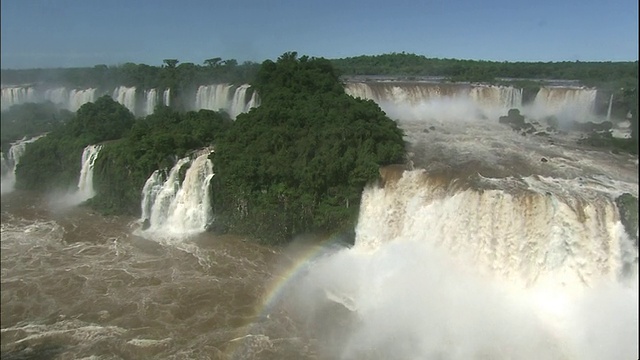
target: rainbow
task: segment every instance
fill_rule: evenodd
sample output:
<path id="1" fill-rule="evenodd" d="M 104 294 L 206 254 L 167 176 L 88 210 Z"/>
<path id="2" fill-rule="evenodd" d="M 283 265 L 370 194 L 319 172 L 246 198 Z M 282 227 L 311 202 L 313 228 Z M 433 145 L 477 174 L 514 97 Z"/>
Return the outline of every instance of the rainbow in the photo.
<path id="1" fill-rule="evenodd" d="M 255 308 L 254 316 L 251 317 L 252 321 L 245 327 L 240 328 L 238 335 L 228 342 L 232 343 L 225 353 L 231 354 L 230 359 L 241 358 L 238 352 L 242 347 L 243 339 L 251 336 L 251 330 L 256 319 L 261 319 L 267 317 L 287 292 L 286 290 L 305 274 L 305 270 L 318 259 L 330 253 L 338 247 L 343 241 L 344 236 L 340 233 L 325 237 L 321 240 L 315 239 L 306 244 L 302 245 L 298 251 L 293 251 L 291 258 L 291 263 L 278 273 L 273 276 L 270 282 L 266 287 L 264 293 Z"/>

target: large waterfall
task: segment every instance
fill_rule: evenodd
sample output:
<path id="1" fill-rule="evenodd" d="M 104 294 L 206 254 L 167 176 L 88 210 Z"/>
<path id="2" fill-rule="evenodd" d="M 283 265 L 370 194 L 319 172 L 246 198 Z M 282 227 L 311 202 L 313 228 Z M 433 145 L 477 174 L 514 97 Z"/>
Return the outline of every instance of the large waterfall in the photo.
<path id="1" fill-rule="evenodd" d="M 594 113 L 597 90 L 575 87 L 541 87 L 532 104 L 523 105 L 521 89 L 508 86 L 498 86 L 467 84 L 448 84 L 421 82 L 388 82 L 348 82 L 345 87 L 345 91 L 352 96 L 373 100 L 393 118 L 416 119 L 436 118 L 442 120 L 497 118 L 512 108 L 517 108 L 528 117 L 535 119 L 541 119 L 552 116 L 565 121 L 599 121 Z"/>
<path id="2" fill-rule="evenodd" d="M 255 91 L 252 94 L 251 98 L 247 100 L 247 92 L 251 86 L 245 84 L 237 87 L 229 84 L 216 84 L 214 85 L 204 85 L 199 87 L 196 94 L 195 109 L 207 109 L 217 111 L 224 110 L 233 118 L 240 114 L 248 111 L 253 107 L 259 106 L 259 99 Z"/>
<path id="3" fill-rule="evenodd" d="M 558 179 L 539 177 L 492 179 L 479 177 L 470 182 L 435 176 L 423 170 L 391 171 L 382 184 L 368 187 L 363 194 L 354 247 L 318 258 L 297 282 L 285 306 L 320 329 L 314 334 L 329 352 L 329 358 L 366 359 L 408 358 L 491 359 L 579 359 L 636 358 L 638 351 L 638 250 L 624 230 L 614 200 L 621 191 L 594 179 Z M 324 323 L 339 323 L 340 330 L 324 331 Z M 637 196 L 637 184 L 628 188 Z"/>
<path id="4" fill-rule="evenodd" d="M 16 179 L 15 174 L 16 168 L 21 158 L 25 151 L 28 144 L 33 142 L 45 135 L 28 138 L 24 138 L 11 144 L 8 153 L 7 159 L 4 158 L 4 154 L 2 154 L 2 170 L 1 193 L 6 193 L 12 191 L 14 187 Z"/>
<path id="5" fill-rule="evenodd" d="M 548 116 L 554 116 L 561 120 L 581 122 L 593 121 L 597 121 L 594 112 L 596 100 L 597 90 L 577 87 L 542 87 L 538 92 L 533 103 L 528 111 L 535 117 L 541 118 Z"/>
<path id="6" fill-rule="evenodd" d="M 473 187 L 444 182 L 438 177 L 430 178 L 425 170 L 406 171 L 400 179 L 387 181 L 383 187 L 370 187 L 364 193 L 357 233 L 356 247 L 375 251 L 382 243 L 400 240 L 432 243 L 462 257 L 468 264 L 473 263 L 477 268 L 524 287 L 540 284 L 551 284 L 558 287 L 592 286 L 601 278 L 620 279 L 637 260 L 637 252 L 621 224 L 615 200 L 622 192 L 614 188 L 606 188 L 598 181 L 587 179 L 563 180 L 534 176 L 521 179 L 509 178 L 502 179 L 478 178 Z"/>
<path id="7" fill-rule="evenodd" d="M 145 90 L 145 102 L 144 115 L 148 115 L 153 113 L 157 105 L 158 101 L 158 97 L 156 89 Z"/>
<path id="8" fill-rule="evenodd" d="M 327 358 L 366 359 L 410 358 L 487 359 L 577 359 L 638 358 L 638 268 L 637 227 L 629 226 L 625 213 L 637 213 L 638 180 L 636 156 L 577 148 L 572 140 L 565 148 L 562 135 L 524 137 L 493 121 L 480 121 L 476 118 L 453 117 L 455 109 L 443 107 L 441 115 L 399 118 L 398 125 L 406 132 L 409 165 L 382 167 L 380 183 L 371 185 L 363 191 L 354 245 L 346 249 L 327 249 L 306 266 L 284 297 L 282 308 L 311 325 L 312 335 L 328 351 Z M 452 92 L 443 103 L 455 106 L 461 93 Z M 409 113 L 412 105 L 403 101 L 395 108 Z M 622 205 L 621 199 L 636 197 L 635 204 Z"/>
<path id="9" fill-rule="evenodd" d="M 37 103 L 49 101 L 65 109 L 76 112 L 79 107 L 85 103 L 95 101 L 97 97 L 96 94 L 96 89 L 92 88 L 86 89 L 69 89 L 62 87 L 40 90 L 33 87 L 2 87 L 2 111 L 6 110 L 12 106 L 32 102 Z"/>
<path id="10" fill-rule="evenodd" d="M 158 169 L 147 179 L 142 192 L 142 219 L 145 223 L 145 232 L 151 234 L 188 235 L 204 231 L 212 219 L 212 212 L 209 197 L 209 185 L 213 175 L 213 165 L 209 159 L 210 151 L 208 150 L 203 152 L 194 159 L 188 157 L 180 159 L 169 172 L 168 176 L 164 176 L 164 171 Z"/>
<path id="11" fill-rule="evenodd" d="M 74 198 L 78 202 L 83 202 L 95 196 L 95 193 L 93 185 L 93 172 L 96 159 L 102 147 L 101 145 L 88 145 L 83 152 L 81 162 L 82 166 L 78 183 L 78 188 Z"/>
<path id="12" fill-rule="evenodd" d="M 372 100 L 379 104 L 384 111 L 393 118 L 425 118 L 446 116 L 454 119 L 463 118 L 495 118 L 509 109 L 522 107 L 522 90 L 511 87 L 501 86 L 458 84 L 446 84 L 419 82 L 348 82 L 345 87 L 346 93 L 352 96 Z"/>
<path id="13" fill-rule="evenodd" d="M 158 104 L 170 107 L 171 89 L 160 90 L 156 88 L 140 90 L 135 87 L 119 86 L 107 93 L 100 93 L 96 88 L 82 89 L 70 89 L 63 87 L 50 88 L 33 86 L 8 86 L 2 88 L 2 111 L 6 110 L 12 106 L 32 102 L 38 103 L 50 101 L 65 109 L 76 112 L 79 107 L 88 102 L 92 102 L 102 95 L 108 94 L 116 101 L 123 105 L 137 116 L 144 116 L 152 114 Z M 259 98 L 255 90 L 248 99 L 249 85 L 245 84 L 238 86 L 227 84 L 217 84 L 213 85 L 200 86 L 197 90 L 193 110 L 206 109 L 217 111 L 224 110 L 233 118 L 242 113 L 260 105 Z"/>
<path id="14" fill-rule="evenodd" d="M 123 105 L 133 113 L 136 114 L 136 88 L 132 87 L 118 86 L 114 91 L 112 95 L 113 99 Z"/>

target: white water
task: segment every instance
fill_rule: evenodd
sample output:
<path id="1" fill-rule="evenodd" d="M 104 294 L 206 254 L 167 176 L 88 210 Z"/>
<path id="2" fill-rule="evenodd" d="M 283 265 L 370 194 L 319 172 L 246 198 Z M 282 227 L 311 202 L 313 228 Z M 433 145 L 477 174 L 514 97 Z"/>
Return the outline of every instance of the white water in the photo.
<path id="1" fill-rule="evenodd" d="M 63 87 L 59 88 L 45 90 L 44 99 L 50 101 L 67 110 L 75 112 L 84 104 L 90 102 L 94 102 L 96 99 L 96 89 L 92 88 L 86 89 L 75 89 L 69 90 Z"/>
<path id="2" fill-rule="evenodd" d="M 145 107 L 144 116 L 148 115 L 153 114 L 154 111 L 156 106 L 157 106 L 158 98 L 156 89 L 151 89 L 149 90 L 145 90 Z"/>
<path id="3" fill-rule="evenodd" d="M 374 100 L 392 118 L 403 116 L 416 119 L 421 118 L 442 118 L 443 113 L 454 119 L 479 118 L 498 118 L 501 114 L 505 114 L 509 109 L 522 107 L 522 90 L 517 88 L 501 86 L 441 84 L 419 83 L 346 83 L 345 92 L 354 97 Z"/>
<path id="4" fill-rule="evenodd" d="M 93 185 L 93 173 L 95 162 L 102 147 L 101 145 L 89 145 L 84 149 L 81 162 L 82 166 L 78 183 L 78 189 L 74 197 L 78 203 L 85 201 L 95 196 L 95 193 Z"/>
<path id="5" fill-rule="evenodd" d="M 114 91 L 112 95 L 113 99 L 123 105 L 133 113 L 136 114 L 136 88 L 132 87 L 118 86 Z"/>
<path id="6" fill-rule="evenodd" d="M 0 103 L 2 111 L 6 110 L 14 105 L 22 104 L 28 102 L 38 102 L 38 98 L 35 91 L 33 87 L 3 87 L 1 90 L 1 101 Z"/>
<path id="7" fill-rule="evenodd" d="M 36 141 L 44 135 L 42 135 L 27 139 L 26 137 L 11 144 L 9 150 L 7 160 L 4 159 L 4 153 L 2 156 L 2 168 L 1 191 L 2 194 L 13 191 L 15 184 L 16 178 L 15 174 L 16 168 L 20 161 L 20 159 L 24 153 L 28 144 Z"/>
<path id="8" fill-rule="evenodd" d="M 423 170 L 405 171 L 399 180 L 387 181 L 384 187 L 372 186 L 364 190 L 354 246 L 323 256 L 309 267 L 285 302 L 297 316 L 304 318 L 331 358 L 350 359 L 602 359 L 638 358 L 638 252 L 625 234 L 612 199 L 620 191 L 614 187 L 608 188 L 595 178 L 592 185 L 580 185 L 577 180 L 559 184 L 554 179 L 538 177 L 522 179 L 485 179 L 494 189 L 475 189 L 431 177 Z M 519 191 L 495 189 L 496 180 L 507 189 L 508 183 L 517 182 Z"/>
<path id="9" fill-rule="evenodd" d="M 613 101 L 613 92 L 610 97 L 610 100 L 608 105 L 606 121 L 611 121 L 611 116 Z"/>
<path id="10" fill-rule="evenodd" d="M 530 117 L 540 119 L 549 116 L 554 116 L 561 121 L 568 122 L 574 121 L 583 123 L 589 121 L 596 122 L 600 122 L 604 119 L 599 119 L 594 113 L 597 90 L 585 88 L 551 87 L 542 87 L 538 92 L 532 105 L 522 112 Z"/>
<path id="11" fill-rule="evenodd" d="M 165 89 L 163 93 L 163 105 L 166 106 L 170 106 L 170 89 Z"/>
<path id="12" fill-rule="evenodd" d="M 142 211 L 142 222 L 148 220 L 149 228 L 143 231 L 143 235 L 147 234 L 151 236 L 160 235 L 171 235 L 175 236 L 190 235 L 205 231 L 206 227 L 212 219 L 209 191 L 210 180 L 213 176 L 213 166 L 208 157 L 211 152 L 207 151 L 192 160 L 188 157 L 179 160 L 169 173 L 165 180 L 160 171 L 153 172 L 143 187 L 143 197 L 141 205 Z M 184 179 L 181 183 L 180 172 L 184 172 Z"/>
<path id="13" fill-rule="evenodd" d="M 406 133 L 413 170 L 383 169 L 384 186 L 369 186 L 363 193 L 354 247 L 330 251 L 308 265 L 283 298 L 283 308 L 308 325 L 306 329 L 317 340 L 329 359 L 638 359 L 638 250 L 623 229 L 614 199 L 625 191 L 638 197 L 637 157 L 577 148 L 573 137 L 524 137 L 484 117 L 483 107 L 456 92 L 417 105 L 399 95 L 395 104 L 378 99 L 384 111 L 391 109 Z M 590 102 L 576 101 L 585 105 L 590 112 Z"/>
<path id="14" fill-rule="evenodd" d="M 259 99 L 255 91 L 247 102 L 246 94 L 250 86 L 246 84 L 236 87 L 229 84 L 217 84 L 213 85 L 204 85 L 199 87 L 196 94 L 195 109 L 205 109 L 217 111 L 224 110 L 234 119 L 241 113 L 249 111 L 250 109 L 259 105 Z"/>
<path id="15" fill-rule="evenodd" d="M 553 115 L 561 121 L 568 122 L 574 121 L 583 122 L 591 121 L 598 122 L 604 120 L 594 114 L 597 90 L 584 88 L 554 87 L 541 87 L 532 104 L 522 105 L 522 90 L 514 87 L 458 84 L 406 83 L 353 83 L 346 83 L 345 92 L 355 97 L 374 100 L 391 118 L 418 119 L 437 119 L 441 121 L 467 119 L 497 119 L 507 113 L 510 108 L 518 108 L 527 118 L 540 120 Z"/>
<path id="16" fill-rule="evenodd" d="M 75 112 L 82 105 L 88 102 L 92 102 L 96 100 L 96 89 L 92 88 L 86 89 L 74 89 L 70 90 L 63 87 L 54 88 L 43 90 L 39 90 L 33 87 L 7 87 L 2 89 L 2 111 L 6 110 L 12 106 L 32 102 L 37 103 L 49 101 L 57 105 L 61 108 Z"/>

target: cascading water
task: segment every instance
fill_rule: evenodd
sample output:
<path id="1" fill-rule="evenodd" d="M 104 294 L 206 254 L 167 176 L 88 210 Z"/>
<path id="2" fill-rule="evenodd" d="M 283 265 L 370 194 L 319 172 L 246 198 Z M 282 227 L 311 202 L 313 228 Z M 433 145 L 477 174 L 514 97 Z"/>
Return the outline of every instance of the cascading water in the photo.
<path id="1" fill-rule="evenodd" d="M 205 109 L 217 111 L 222 110 L 227 110 L 229 106 L 229 93 L 232 86 L 227 84 L 219 84 L 215 85 L 204 85 L 199 87 L 196 94 L 195 109 Z"/>
<path id="2" fill-rule="evenodd" d="M 208 157 L 211 152 L 207 150 L 192 160 L 188 157 L 179 160 L 169 173 L 165 180 L 160 171 L 155 171 L 146 182 L 143 189 L 143 199 L 141 204 L 142 212 L 142 220 L 148 227 L 145 231 L 151 234 L 184 235 L 190 235 L 204 231 L 212 218 L 211 207 L 209 197 L 209 187 L 210 181 L 213 176 L 213 166 Z M 183 169 L 188 166 L 185 173 Z M 185 179 L 180 179 L 182 174 Z"/>
<path id="3" fill-rule="evenodd" d="M 630 320 L 638 317 L 638 251 L 624 231 L 613 197 L 620 193 L 619 189 L 605 187 L 598 179 L 564 180 L 540 177 L 492 179 L 479 177 L 472 182 L 466 183 L 431 175 L 423 170 L 412 170 L 385 180 L 383 185 L 367 187 L 363 194 L 354 247 L 323 255 L 311 265 L 284 302 L 291 312 L 311 323 L 310 330 L 330 358 L 355 359 L 411 358 L 570 359 L 636 358 L 638 323 Z"/>
<path id="4" fill-rule="evenodd" d="M 156 89 L 145 90 L 145 110 L 144 115 L 148 115 L 153 114 L 154 110 L 157 105 L 157 93 Z"/>
<path id="5" fill-rule="evenodd" d="M 4 155 L 2 155 L 2 180 L 1 193 L 6 193 L 12 191 L 14 188 L 16 179 L 15 174 L 16 168 L 20 160 L 26 149 L 27 145 L 36 141 L 44 135 L 42 135 L 27 139 L 26 137 L 11 144 L 6 161 L 5 162 Z"/>
<path id="6" fill-rule="evenodd" d="M 498 123 L 496 118 L 486 121 L 470 110 L 466 115 L 453 106 L 468 103 L 451 94 L 417 110 L 406 91 L 391 93 L 392 85 L 364 88 L 385 109 L 384 99 L 396 99 L 397 123 L 405 132 L 409 150 L 408 165 L 382 168 L 380 184 L 368 187 L 363 191 L 354 245 L 343 249 L 326 248 L 289 284 L 278 310 L 307 325 L 304 329 L 318 342 L 325 358 L 348 359 L 402 359 L 406 358 L 573 359 L 638 358 L 638 265 L 637 230 L 622 223 L 621 194 L 635 197 L 637 214 L 638 181 L 636 156 L 594 151 L 577 147 L 574 140 L 559 134 L 525 137 Z"/>
<path id="7" fill-rule="evenodd" d="M 1 92 L 1 101 L 0 103 L 2 111 L 9 109 L 11 106 L 16 105 L 22 104 L 28 102 L 39 102 L 40 100 L 37 95 L 35 89 L 32 87 L 2 87 Z"/>
<path id="8" fill-rule="evenodd" d="M 611 93 L 610 100 L 608 105 L 606 121 L 611 121 L 611 114 L 612 110 L 613 100 L 614 95 L 612 94 Z"/>
<path id="9" fill-rule="evenodd" d="M 136 114 L 136 87 L 132 87 L 118 86 L 114 91 L 112 95 L 113 99 L 123 105 L 133 113 Z"/>
<path id="10" fill-rule="evenodd" d="M 163 93 L 163 105 L 166 106 L 170 106 L 170 89 L 165 89 Z"/>
<path id="11" fill-rule="evenodd" d="M 96 101 L 96 88 L 80 89 L 69 89 L 62 87 L 43 89 L 37 89 L 33 87 L 10 87 L 8 88 L 2 88 L 2 110 L 7 110 L 10 106 L 22 104 L 28 102 L 34 102 L 36 103 L 49 101 L 56 104 L 60 107 L 74 112 L 85 103 Z"/>
<path id="12" fill-rule="evenodd" d="M 345 85 L 345 92 L 352 96 L 375 101 L 386 112 L 393 118 L 404 117 L 422 118 L 437 117 L 442 118 L 443 114 L 452 119 L 464 119 L 481 117 L 488 118 L 498 117 L 501 113 L 505 113 L 511 108 L 522 108 L 522 90 L 513 87 L 480 85 L 457 84 L 419 83 L 395 83 L 391 82 L 365 83 L 350 82 Z"/>
<path id="13" fill-rule="evenodd" d="M 533 102 L 529 108 L 524 111 L 528 115 L 533 118 L 541 119 L 550 116 L 555 116 L 559 121 L 569 122 L 573 121 L 581 123 L 591 121 L 600 122 L 594 114 L 597 93 L 596 89 L 581 88 L 575 87 L 571 88 L 567 87 L 542 87 L 538 92 Z"/>
<path id="14" fill-rule="evenodd" d="M 78 185 L 78 189 L 74 197 L 77 202 L 83 202 L 95 196 L 95 192 L 93 186 L 93 171 L 95 162 L 102 147 L 101 145 L 89 145 L 84 149 L 81 162 L 82 164 Z"/>
<path id="15" fill-rule="evenodd" d="M 215 85 L 204 85 L 199 87 L 196 94 L 195 109 L 205 109 L 217 111 L 224 110 L 234 119 L 241 113 L 248 112 L 251 108 L 259 106 L 259 98 L 254 90 L 251 99 L 247 101 L 246 94 L 251 85 L 244 84 L 234 89 L 234 85 L 224 84 L 217 84 Z M 233 96 L 231 94 L 233 89 Z"/>
<path id="16" fill-rule="evenodd" d="M 525 287 L 541 283 L 553 283 L 558 286 L 590 286 L 602 276 L 616 281 L 624 269 L 637 260 L 637 252 L 633 250 L 619 218 L 615 200 L 621 193 L 614 189 L 606 189 L 597 182 L 586 179 L 571 181 L 535 176 L 522 179 L 478 179 L 478 183 L 491 186 L 487 189 L 458 189 L 455 183 L 444 184 L 438 179 L 430 179 L 425 171 L 417 170 L 405 173 L 397 183 L 387 182 L 384 188 L 373 187 L 365 190 L 357 232 L 356 248 L 374 249 L 380 246 L 380 242 L 398 239 L 422 242 L 432 242 L 454 253 L 463 254 L 480 268 Z"/>
<path id="17" fill-rule="evenodd" d="M 44 93 L 44 99 L 58 105 L 60 107 L 74 112 L 78 110 L 83 104 L 95 101 L 96 97 L 96 89 L 93 88 L 80 90 L 76 89 L 69 90 L 61 86 L 60 88 L 48 89 Z"/>
<path id="18" fill-rule="evenodd" d="M 236 88 L 229 111 L 230 116 L 235 119 L 239 114 L 248 111 L 247 107 L 248 103 L 246 100 L 246 93 L 250 87 L 250 85 L 245 84 Z"/>
<path id="19" fill-rule="evenodd" d="M 254 91 L 249 102 L 248 103 L 246 107 L 246 111 L 248 111 L 259 106 L 261 102 L 259 97 L 256 91 Z"/>

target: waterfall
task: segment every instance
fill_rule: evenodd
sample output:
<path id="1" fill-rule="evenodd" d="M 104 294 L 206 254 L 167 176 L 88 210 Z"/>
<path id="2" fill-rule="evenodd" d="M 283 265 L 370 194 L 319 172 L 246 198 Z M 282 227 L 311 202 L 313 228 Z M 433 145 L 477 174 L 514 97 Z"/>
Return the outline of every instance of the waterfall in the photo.
<path id="1" fill-rule="evenodd" d="M 70 90 L 64 87 L 51 88 L 45 89 L 38 89 L 31 87 L 10 87 L 8 88 L 2 88 L 2 110 L 7 110 L 10 106 L 22 104 L 28 102 L 34 102 L 36 103 L 49 101 L 57 105 L 62 108 L 75 112 L 81 106 L 86 103 L 96 101 L 96 88 L 80 89 L 74 89 Z"/>
<path id="2" fill-rule="evenodd" d="M 595 188 L 584 181 L 563 180 L 536 176 L 520 179 L 479 179 L 493 186 L 484 189 L 445 183 L 441 179 L 431 178 L 422 169 L 404 173 L 399 181 L 386 183 L 384 187 L 370 187 L 363 195 L 360 219 L 357 230 L 356 247 L 370 249 L 378 248 L 381 243 L 398 239 L 432 243 L 453 253 L 464 256 L 482 270 L 527 287 L 539 282 L 570 285 L 589 286 L 603 276 L 615 280 L 622 275 L 623 269 L 637 260 L 637 251 L 632 248 L 620 220 L 614 198 L 622 193 L 613 187 L 609 189 Z"/>
<path id="3" fill-rule="evenodd" d="M 118 86 L 114 91 L 112 97 L 113 99 L 123 105 L 133 113 L 136 114 L 136 87 L 132 87 Z"/>
<path id="4" fill-rule="evenodd" d="M 45 135 L 41 135 L 28 139 L 24 138 L 11 144 L 6 161 L 3 154 L 2 156 L 2 183 L 1 192 L 4 193 L 11 192 L 14 188 L 16 179 L 15 174 L 16 168 L 19 163 L 21 158 L 25 151 L 27 145 L 34 142 Z"/>
<path id="5" fill-rule="evenodd" d="M 58 87 L 60 88 L 47 89 L 44 93 L 44 97 L 45 101 L 49 101 L 62 107 L 66 107 L 69 101 L 69 91 L 64 87 Z"/>
<path id="6" fill-rule="evenodd" d="M 231 105 L 229 111 L 230 116 L 235 119 L 239 114 L 247 111 L 246 91 L 251 87 L 246 84 L 240 86 L 235 90 Z"/>
<path id="7" fill-rule="evenodd" d="M 194 159 L 188 157 L 180 159 L 171 170 L 165 180 L 160 171 L 154 172 L 146 182 L 143 189 L 141 206 L 142 210 L 142 221 L 148 226 L 147 232 L 175 235 L 188 235 L 204 231 L 212 218 L 212 212 L 209 197 L 209 187 L 210 181 L 213 176 L 213 166 L 208 157 L 210 152 L 206 151 Z"/>
<path id="8" fill-rule="evenodd" d="M 204 85 L 199 87 L 196 94 L 195 109 L 205 109 L 217 111 L 226 111 L 233 120 L 241 113 L 248 112 L 251 108 L 259 106 L 259 98 L 254 90 L 251 99 L 246 99 L 250 85 L 244 84 L 237 87 L 232 93 L 233 85 L 225 84 L 216 84 L 214 85 Z"/>
<path id="9" fill-rule="evenodd" d="M 2 87 L 1 92 L 1 103 L 0 103 L 2 111 L 9 109 L 12 105 L 17 105 L 29 102 L 39 102 L 40 100 L 37 95 L 33 87 Z"/>
<path id="10" fill-rule="evenodd" d="M 606 121 L 611 121 L 611 116 L 613 101 L 613 96 L 614 98 L 613 92 L 610 97 L 610 100 L 608 106 Z"/>
<path id="11" fill-rule="evenodd" d="M 76 89 L 69 90 L 61 86 L 60 88 L 48 89 L 44 91 L 44 99 L 58 105 L 60 107 L 75 112 L 86 103 L 96 101 L 96 89 L 92 88 L 80 90 Z"/>
<path id="12" fill-rule="evenodd" d="M 327 248 L 305 267 L 283 301 L 283 306 L 293 318 L 298 316 L 312 324 L 339 324 L 341 330 L 326 334 L 324 328 L 313 334 L 329 349 L 338 349 L 326 357 L 350 359 L 426 359 L 437 358 L 460 359 L 571 359 L 636 358 L 638 349 L 638 250 L 626 234 L 613 198 L 620 194 L 617 184 L 607 186 L 596 179 L 565 179 L 534 176 L 519 178 L 451 178 L 431 174 L 423 170 L 381 172 L 384 182 L 366 188 L 363 192 L 354 246 L 340 249 Z M 635 197 L 638 191 L 637 183 L 626 185 Z"/>
<path id="13" fill-rule="evenodd" d="M 195 105 L 196 109 L 206 109 L 216 111 L 224 110 L 227 111 L 229 107 L 228 103 L 230 90 L 233 86 L 226 84 L 219 84 L 215 85 L 204 85 L 199 87 L 196 94 L 196 101 Z"/>
<path id="14" fill-rule="evenodd" d="M 251 98 L 246 107 L 246 110 L 247 112 L 253 108 L 260 106 L 260 99 L 256 91 L 255 90 L 252 94 Z"/>
<path id="15" fill-rule="evenodd" d="M 573 121 L 578 122 L 586 122 L 590 121 L 599 122 L 602 120 L 597 120 L 594 113 L 596 100 L 597 90 L 578 87 L 542 87 L 538 92 L 530 108 L 525 111 L 526 114 L 536 118 L 542 118 L 550 116 L 554 116 L 562 121 L 569 122 Z"/>
<path id="16" fill-rule="evenodd" d="M 78 189 L 75 195 L 77 202 L 83 202 L 95 196 L 95 192 L 93 186 L 93 168 L 98 155 L 102 147 L 101 145 L 88 145 L 83 151 L 81 163 L 82 166 L 78 183 Z"/>
<path id="17" fill-rule="evenodd" d="M 392 118 L 407 120 L 437 118 L 445 120 L 497 118 L 512 108 L 522 108 L 522 89 L 505 86 L 473 85 L 467 84 L 446 84 L 419 82 L 378 82 L 374 83 L 356 82 L 350 82 L 345 85 L 345 92 L 353 97 L 373 100 Z"/>
<path id="18" fill-rule="evenodd" d="M 157 105 L 157 93 L 156 89 L 145 90 L 145 110 L 144 115 L 148 115 L 153 114 L 154 111 Z"/>
<path id="19" fill-rule="evenodd" d="M 170 89 L 165 89 L 163 93 L 163 105 L 166 106 L 170 106 Z"/>

